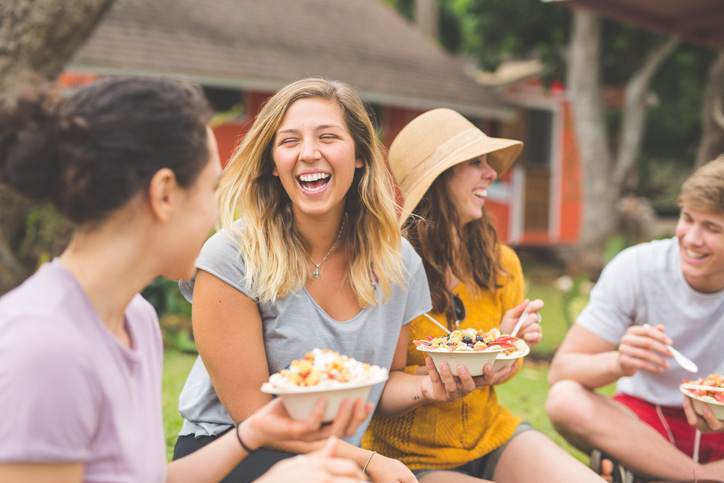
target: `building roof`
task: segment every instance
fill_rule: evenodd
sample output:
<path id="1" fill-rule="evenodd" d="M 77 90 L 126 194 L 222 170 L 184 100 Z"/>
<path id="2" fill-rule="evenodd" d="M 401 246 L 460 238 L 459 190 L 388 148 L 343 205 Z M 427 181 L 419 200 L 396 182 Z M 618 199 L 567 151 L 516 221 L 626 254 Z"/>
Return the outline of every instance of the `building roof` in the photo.
<path id="1" fill-rule="evenodd" d="M 717 48 L 724 48 L 724 1 L 720 0 L 542 0 L 545 1 L 566 3 L 570 5 L 584 7 L 606 16 L 651 30 L 666 34 L 678 35 L 685 40 L 695 44 Z"/>
<path id="2" fill-rule="evenodd" d="M 449 107 L 469 115 L 502 119 L 510 117 L 514 111 L 492 89 L 479 85 L 465 73 L 463 64 L 445 52 L 380 0 L 118 0 L 70 65 L 71 70 L 104 73 L 164 74 L 186 77 L 208 86 L 274 91 L 290 82 L 304 77 L 317 76 L 346 81 L 356 87 L 367 101 L 416 109 Z"/>
<path id="3" fill-rule="evenodd" d="M 542 76 L 544 69 L 543 63 L 538 59 L 532 59 L 528 60 L 512 60 L 501 62 L 495 71 L 491 72 L 479 70 L 473 70 L 471 73 L 480 84 L 493 87 L 500 87 L 520 82 L 532 78 L 538 78 Z"/>

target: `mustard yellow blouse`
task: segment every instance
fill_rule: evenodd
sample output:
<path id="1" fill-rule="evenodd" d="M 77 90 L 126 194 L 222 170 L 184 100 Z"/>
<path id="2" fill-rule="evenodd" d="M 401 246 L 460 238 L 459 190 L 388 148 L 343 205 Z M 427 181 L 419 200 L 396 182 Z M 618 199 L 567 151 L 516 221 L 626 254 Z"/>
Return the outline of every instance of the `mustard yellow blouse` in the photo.
<path id="1" fill-rule="evenodd" d="M 484 387 L 471 392 L 465 397 L 454 402 L 425 405 L 404 414 L 392 416 L 375 415 L 362 440 L 362 446 L 401 461 L 413 470 L 426 469 L 449 469 L 476 459 L 494 450 L 510 439 L 520 419 L 499 404 L 493 387 Z M 460 325 L 462 329 L 470 327 L 487 330 L 498 327 L 505 311 L 522 302 L 524 291 L 524 282 L 519 260 L 513 250 L 506 246 L 501 246 L 501 264 L 507 275 L 500 276 L 498 280 L 499 290 L 476 292 L 460 284 L 454 290 L 464 303 L 466 311 L 465 319 Z M 416 350 L 412 340 L 444 335 L 442 330 L 427 319 L 421 316 L 412 321 L 408 326 L 410 342 L 407 352 L 407 365 L 404 372 L 414 373 L 419 366 L 424 367 L 424 354 Z M 442 323 L 446 319 L 440 314 L 430 314 Z"/>

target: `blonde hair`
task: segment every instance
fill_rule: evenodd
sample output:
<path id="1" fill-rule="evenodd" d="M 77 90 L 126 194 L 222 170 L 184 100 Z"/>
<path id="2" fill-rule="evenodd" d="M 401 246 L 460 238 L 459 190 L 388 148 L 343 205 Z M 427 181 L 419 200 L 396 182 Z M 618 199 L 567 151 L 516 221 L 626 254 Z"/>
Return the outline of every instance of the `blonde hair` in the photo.
<path id="1" fill-rule="evenodd" d="M 304 286 L 309 274 L 310 261 L 305 242 L 296 228 L 289 198 L 277 178 L 273 176 L 272 144 L 277 130 L 288 108 L 297 100 L 314 97 L 335 100 L 342 110 L 347 127 L 355 142 L 355 157 L 362 160 L 363 167 L 356 169 L 354 179 L 345 200 L 349 222 L 342 236 L 347 251 L 352 257 L 347 277 L 360 305 L 364 307 L 376 304 L 375 284 L 380 287 L 384 301 L 390 298 L 393 284 L 403 282 L 403 270 L 400 249 L 401 236 L 397 221 L 391 178 L 385 167 L 381 145 L 365 108 L 357 93 L 345 83 L 316 78 L 310 78 L 297 81 L 281 89 L 263 106 L 249 131 L 230 159 L 221 180 L 219 192 L 222 227 L 232 230 L 240 243 L 240 254 L 245 264 L 247 282 L 259 302 L 270 302 L 288 295 Z M 241 227 L 234 224 L 238 214 L 243 220 Z"/>
<path id="2" fill-rule="evenodd" d="M 713 213 L 724 213 L 724 154 L 720 154 L 716 159 L 705 164 L 699 168 L 686 180 L 682 186 L 678 201 L 679 207 L 687 207 Z"/>

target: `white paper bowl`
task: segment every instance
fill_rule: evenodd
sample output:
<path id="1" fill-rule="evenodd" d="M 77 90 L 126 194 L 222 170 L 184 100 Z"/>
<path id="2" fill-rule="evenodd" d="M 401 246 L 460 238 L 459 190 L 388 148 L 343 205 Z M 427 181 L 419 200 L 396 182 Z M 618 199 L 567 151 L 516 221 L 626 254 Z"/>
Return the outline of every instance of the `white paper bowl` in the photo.
<path id="1" fill-rule="evenodd" d="M 717 419 L 724 422 L 724 403 L 719 402 L 705 397 L 694 394 L 687 389 L 687 384 L 685 383 L 680 386 L 680 390 L 685 396 L 689 398 L 696 413 L 703 416 L 703 410 L 704 406 L 709 406 Z"/>
<path id="2" fill-rule="evenodd" d="M 499 353 L 505 349 L 498 346 L 491 347 L 483 351 L 465 351 L 453 352 L 445 350 L 437 350 L 429 347 L 421 346 L 417 346 L 416 349 L 425 353 L 430 356 L 439 372 L 441 363 L 447 363 L 453 375 L 457 375 L 457 366 L 461 365 L 465 367 L 471 376 L 478 376 L 483 374 L 483 367 L 488 364 L 494 362 Z"/>
<path id="3" fill-rule="evenodd" d="M 510 354 L 506 354 L 502 352 L 498 354 L 494 364 L 494 370 L 497 371 L 509 367 L 514 364 L 516 360 L 526 357 L 530 352 L 530 348 L 524 341 L 520 340 L 516 343 L 518 350 L 515 352 Z"/>
<path id="4" fill-rule="evenodd" d="M 322 388 L 314 386 L 287 388 L 274 387 L 268 382 L 263 384 L 261 388 L 262 392 L 275 395 L 279 397 L 292 418 L 298 420 L 303 420 L 309 417 L 319 399 L 326 399 L 327 403 L 322 422 L 329 422 L 335 419 L 340 403 L 345 399 L 355 400 L 360 399 L 367 400 L 372 387 L 387 380 L 388 376 L 385 370 L 364 383 L 359 383 L 333 388 Z"/>

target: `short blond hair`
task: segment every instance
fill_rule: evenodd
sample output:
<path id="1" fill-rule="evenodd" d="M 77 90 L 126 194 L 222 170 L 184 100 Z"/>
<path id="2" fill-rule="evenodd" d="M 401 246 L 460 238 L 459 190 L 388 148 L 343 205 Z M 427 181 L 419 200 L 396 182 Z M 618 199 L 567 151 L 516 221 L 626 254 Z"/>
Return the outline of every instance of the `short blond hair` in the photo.
<path id="1" fill-rule="evenodd" d="M 705 164 L 699 168 L 683 183 L 678 200 L 679 207 L 687 207 L 713 213 L 724 213 L 724 154 L 721 154 L 715 159 Z"/>

